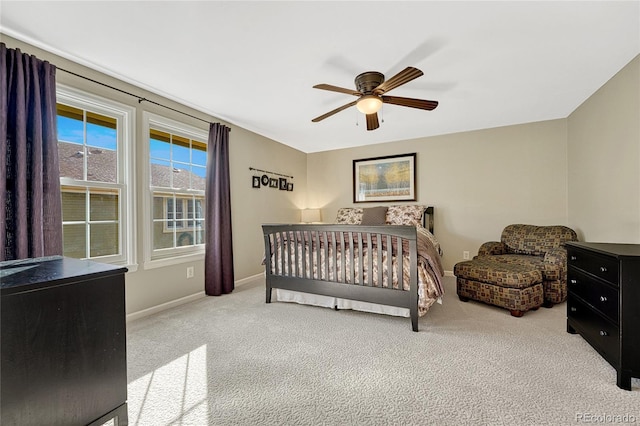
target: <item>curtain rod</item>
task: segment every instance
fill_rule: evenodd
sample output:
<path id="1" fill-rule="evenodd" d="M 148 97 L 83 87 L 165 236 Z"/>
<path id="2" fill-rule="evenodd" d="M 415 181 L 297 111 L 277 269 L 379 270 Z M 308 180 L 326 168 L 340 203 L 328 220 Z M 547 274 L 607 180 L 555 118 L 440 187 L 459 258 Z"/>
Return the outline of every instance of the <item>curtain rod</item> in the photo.
<path id="1" fill-rule="evenodd" d="M 136 98 L 138 99 L 138 103 L 147 102 L 173 111 L 207 123 L 212 124 L 210 121 L 206 120 L 182 111 L 176 109 L 145 98 L 104 83 L 76 73 L 59 67 L 55 67 L 59 70 L 67 73 L 84 79 L 103 86 Z M 231 131 L 231 129 L 228 130 Z"/>

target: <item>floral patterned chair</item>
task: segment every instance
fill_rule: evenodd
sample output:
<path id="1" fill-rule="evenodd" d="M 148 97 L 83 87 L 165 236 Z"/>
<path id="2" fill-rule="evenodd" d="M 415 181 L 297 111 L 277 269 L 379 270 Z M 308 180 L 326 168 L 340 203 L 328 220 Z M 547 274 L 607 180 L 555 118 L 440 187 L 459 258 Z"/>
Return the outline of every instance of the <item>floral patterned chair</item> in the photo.
<path id="1" fill-rule="evenodd" d="M 567 299 L 567 254 L 563 244 L 568 241 L 578 241 L 577 236 L 574 230 L 565 226 L 542 226 L 519 224 L 514 224 L 506 226 L 502 233 L 500 242 L 495 241 L 482 244 L 475 259 L 504 264 L 514 264 L 536 268 L 541 272 L 544 295 L 544 307 L 550 307 Z"/>

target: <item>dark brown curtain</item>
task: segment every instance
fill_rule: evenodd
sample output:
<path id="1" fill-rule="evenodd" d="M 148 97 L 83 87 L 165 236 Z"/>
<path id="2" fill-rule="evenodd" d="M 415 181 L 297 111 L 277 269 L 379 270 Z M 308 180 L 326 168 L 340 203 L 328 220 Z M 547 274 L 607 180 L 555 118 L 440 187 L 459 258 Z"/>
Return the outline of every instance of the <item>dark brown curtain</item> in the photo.
<path id="1" fill-rule="evenodd" d="M 0 179 L 0 222 L 3 226 L 0 241 L 0 261 L 63 254 L 62 237 L 61 200 L 57 141 L 55 67 L 49 63 L 23 53 L 18 49 L 8 49 L 4 43 L 0 43 L 0 167 L 4 169 Z"/>
<path id="2" fill-rule="evenodd" d="M 234 287 L 233 254 L 230 191 L 229 154 L 229 128 L 218 123 L 212 123 L 209 130 L 207 172 L 205 225 L 206 233 L 205 264 L 205 294 L 215 296 L 232 292 Z"/>

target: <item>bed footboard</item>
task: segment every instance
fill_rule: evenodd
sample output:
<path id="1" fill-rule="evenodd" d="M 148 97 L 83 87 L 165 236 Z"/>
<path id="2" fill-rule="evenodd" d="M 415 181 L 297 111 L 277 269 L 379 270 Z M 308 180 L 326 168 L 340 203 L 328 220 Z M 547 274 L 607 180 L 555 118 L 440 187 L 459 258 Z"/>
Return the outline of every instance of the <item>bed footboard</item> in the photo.
<path id="1" fill-rule="evenodd" d="M 266 302 L 270 304 L 272 288 L 277 288 L 405 308 L 409 308 L 413 332 L 418 330 L 417 236 L 415 227 L 393 225 L 373 226 L 323 224 L 264 224 L 263 229 L 265 248 Z"/>

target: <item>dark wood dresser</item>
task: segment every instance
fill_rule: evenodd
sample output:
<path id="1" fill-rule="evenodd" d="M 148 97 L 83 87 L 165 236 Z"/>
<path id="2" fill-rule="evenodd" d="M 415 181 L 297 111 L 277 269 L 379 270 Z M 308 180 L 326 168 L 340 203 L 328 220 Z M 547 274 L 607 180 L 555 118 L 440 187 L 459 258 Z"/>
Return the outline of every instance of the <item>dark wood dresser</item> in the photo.
<path id="1" fill-rule="evenodd" d="M 567 242 L 568 281 L 567 328 L 568 333 L 578 333 L 617 370 L 617 386 L 623 389 L 631 390 L 631 377 L 640 377 L 640 245 L 630 244 Z"/>
<path id="2" fill-rule="evenodd" d="M 5 425 L 73 425 L 102 424 L 114 418 L 117 425 L 127 425 L 127 410 L 126 331 L 124 280 L 125 268 L 88 261 L 55 256 L 51 257 L 0 263 L 0 335 L 1 339 L 0 392 L 0 424 Z"/>

